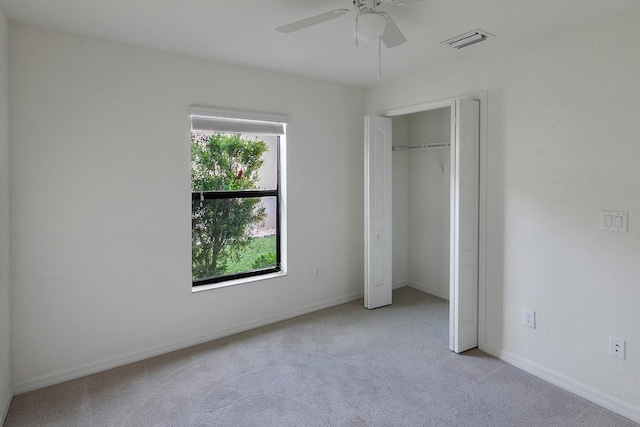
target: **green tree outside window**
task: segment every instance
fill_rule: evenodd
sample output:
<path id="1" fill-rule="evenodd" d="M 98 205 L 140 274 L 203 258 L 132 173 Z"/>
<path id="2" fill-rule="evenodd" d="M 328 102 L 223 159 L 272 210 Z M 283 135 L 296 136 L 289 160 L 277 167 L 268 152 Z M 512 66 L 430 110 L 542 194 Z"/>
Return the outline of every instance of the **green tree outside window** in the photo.
<path id="1" fill-rule="evenodd" d="M 266 213 L 259 197 L 240 198 L 231 196 L 227 198 L 200 200 L 192 200 L 192 267 L 193 281 L 228 274 L 229 265 L 239 260 L 243 253 L 252 244 L 252 230 L 264 224 Z M 258 188 L 260 178 L 259 173 L 264 162 L 262 155 L 269 150 L 267 144 L 259 139 L 247 139 L 238 134 L 214 134 L 192 133 L 191 146 L 191 170 L 192 192 L 253 190 Z M 252 265 L 262 267 L 265 260 L 270 260 L 275 256 L 269 252 L 258 255 Z"/>

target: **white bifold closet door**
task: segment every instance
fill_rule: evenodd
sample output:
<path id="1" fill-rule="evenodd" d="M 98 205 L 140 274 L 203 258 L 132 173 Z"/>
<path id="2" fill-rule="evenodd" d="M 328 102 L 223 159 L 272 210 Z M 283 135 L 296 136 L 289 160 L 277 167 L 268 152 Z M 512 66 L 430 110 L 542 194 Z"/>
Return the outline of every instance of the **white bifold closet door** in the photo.
<path id="1" fill-rule="evenodd" d="M 451 150 L 451 185 L 450 270 L 450 350 L 459 353 L 478 346 L 478 283 L 479 251 L 479 157 L 480 118 L 479 101 L 468 99 L 456 99 L 454 103 L 455 125 L 454 139 Z"/>
<path id="2" fill-rule="evenodd" d="M 392 300 L 392 159 L 392 122 L 390 118 L 367 116 L 365 120 L 365 248 L 365 277 L 364 304 L 366 308 L 371 309 L 391 304 Z"/>

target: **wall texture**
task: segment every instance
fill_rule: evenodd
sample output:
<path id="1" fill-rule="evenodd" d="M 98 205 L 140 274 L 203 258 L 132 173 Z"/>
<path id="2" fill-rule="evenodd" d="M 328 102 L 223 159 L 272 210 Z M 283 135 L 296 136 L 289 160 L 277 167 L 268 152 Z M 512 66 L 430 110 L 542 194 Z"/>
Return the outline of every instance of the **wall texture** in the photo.
<path id="1" fill-rule="evenodd" d="M 12 342 L 14 386 L 20 392 L 362 296 L 363 276 L 363 136 L 364 90 L 207 61 L 10 23 L 11 180 L 12 296 L 13 317 Z M 191 104 L 290 115 L 287 131 L 289 275 L 281 278 L 191 294 L 190 251 L 190 161 L 188 108 Z"/>
<path id="2" fill-rule="evenodd" d="M 637 82 L 640 58 L 635 42 L 640 36 L 640 10 L 622 16 L 485 56 L 468 57 L 367 91 L 367 109 L 370 113 L 488 90 L 488 142 L 486 148 L 486 275 L 480 303 L 485 314 L 481 347 L 505 359 L 576 389 L 582 393 L 630 410 L 640 420 L 640 328 L 640 243 L 640 169 L 637 162 L 640 157 L 640 86 Z M 628 235 L 599 230 L 599 216 L 602 209 L 631 210 Z M 608 356 L 609 335 L 627 340 L 627 361 L 622 361 Z M 537 312 L 537 330 L 521 326 L 521 311 L 524 306 Z"/>
<path id="3" fill-rule="evenodd" d="M 9 215 L 9 171 L 8 96 L 9 69 L 8 64 L 8 30 L 9 26 L 4 14 L 0 8 L 0 422 L 4 419 L 11 397 L 10 334 L 10 299 L 9 242 L 10 230 Z"/>

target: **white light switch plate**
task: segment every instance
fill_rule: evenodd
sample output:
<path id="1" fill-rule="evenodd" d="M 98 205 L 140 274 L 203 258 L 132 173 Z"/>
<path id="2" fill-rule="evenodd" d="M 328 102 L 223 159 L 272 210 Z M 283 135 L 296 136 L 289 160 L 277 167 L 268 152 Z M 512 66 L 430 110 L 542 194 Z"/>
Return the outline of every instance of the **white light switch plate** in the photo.
<path id="1" fill-rule="evenodd" d="M 603 230 L 625 233 L 629 232 L 628 231 L 628 225 L 627 221 L 628 217 L 626 212 L 624 211 L 602 210 L 600 217 L 600 228 Z"/>

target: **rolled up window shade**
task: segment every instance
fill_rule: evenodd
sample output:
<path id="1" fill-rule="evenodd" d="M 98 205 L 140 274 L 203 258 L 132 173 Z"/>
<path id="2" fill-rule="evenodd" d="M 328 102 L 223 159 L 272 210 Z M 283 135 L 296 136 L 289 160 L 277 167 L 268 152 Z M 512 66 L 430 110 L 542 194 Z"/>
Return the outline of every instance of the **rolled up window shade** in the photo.
<path id="1" fill-rule="evenodd" d="M 190 109 L 191 125 L 192 131 L 234 133 L 252 133 L 278 135 L 285 135 L 285 125 L 289 119 L 285 116 L 270 114 L 244 112 L 238 111 L 209 109 L 201 107 L 193 107 Z"/>

